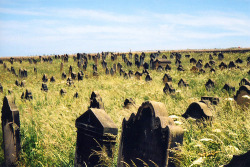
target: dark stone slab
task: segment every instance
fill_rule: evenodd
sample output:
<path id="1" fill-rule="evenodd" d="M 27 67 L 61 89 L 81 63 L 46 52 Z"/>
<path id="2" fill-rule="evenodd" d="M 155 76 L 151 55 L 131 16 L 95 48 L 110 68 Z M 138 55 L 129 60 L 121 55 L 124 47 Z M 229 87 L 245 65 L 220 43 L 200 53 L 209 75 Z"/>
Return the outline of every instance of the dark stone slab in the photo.
<path id="1" fill-rule="evenodd" d="M 103 104 L 102 99 L 100 95 L 97 91 L 93 91 L 90 98 L 90 107 L 88 108 L 93 108 L 104 109 L 104 102 Z"/>
<path id="2" fill-rule="evenodd" d="M 21 87 L 25 87 L 26 83 L 26 81 L 24 80 L 22 81 L 21 81 L 20 85 Z"/>
<path id="3" fill-rule="evenodd" d="M 238 105 L 239 105 L 243 106 L 248 107 L 250 103 L 249 95 L 250 97 L 250 86 L 248 85 L 244 85 L 242 86 L 241 86 L 234 97 L 234 98 Z"/>
<path id="4" fill-rule="evenodd" d="M 67 77 L 65 72 L 63 72 L 62 75 L 62 79 L 65 79 Z"/>
<path id="5" fill-rule="evenodd" d="M 125 98 L 124 104 L 124 108 L 128 109 L 132 107 L 135 107 L 135 101 L 131 98 L 127 98 L 126 100 Z"/>
<path id="6" fill-rule="evenodd" d="M 235 87 L 231 86 L 231 85 L 227 83 L 223 86 L 222 90 L 226 90 L 228 92 L 234 92 L 235 91 Z"/>
<path id="7" fill-rule="evenodd" d="M 227 65 L 223 62 L 221 62 L 219 66 L 220 69 L 226 69 L 227 67 Z"/>
<path id="8" fill-rule="evenodd" d="M 211 104 L 216 105 L 219 103 L 219 98 L 217 97 L 203 96 L 201 97 L 201 101 L 209 101 Z"/>
<path id="9" fill-rule="evenodd" d="M 232 61 L 230 61 L 228 67 L 229 68 L 235 68 L 236 66 L 234 62 Z"/>
<path id="10" fill-rule="evenodd" d="M 184 133 L 182 128 L 175 125 L 173 120 L 168 117 L 168 113 L 163 103 L 148 101 L 143 103 L 142 104 L 135 115 L 133 112 L 128 120 L 124 118 L 122 126 L 122 133 L 120 143 L 118 159 L 118 167 L 135 166 L 140 167 L 144 167 L 146 162 L 147 166 L 156 166 L 163 167 L 174 166 L 173 162 L 169 160 L 175 156 L 170 152 L 170 149 L 177 149 L 177 145 L 183 143 L 183 135 Z"/>
<path id="11" fill-rule="evenodd" d="M 73 80 L 70 78 L 68 78 L 67 81 L 67 85 L 70 86 L 74 84 Z"/>
<path id="12" fill-rule="evenodd" d="M 171 70 L 171 67 L 168 63 L 165 68 L 166 71 Z"/>
<path id="13" fill-rule="evenodd" d="M 3 87 L 0 82 L 0 90 L 1 94 L 3 91 Z"/>
<path id="14" fill-rule="evenodd" d="M 46 74 L 44 74 L 42 78 L 43 83 L 44 82 L 47 82 L 48 80 L 48 78 Z"/>
<path id="15" fill-rule="evenodd" d="M 243 63 L 243 60 L 239 58 L 234 62 L 239 63 L 241 63 L 239 64 Z"/>
<path id="16" fill-rule="evenodd" d="M 223 166 L 226 167 L 250 167 L 250 151 L 246 152 L 245 154 L 239 155 L 234 155 L 231 161 L 226 165 Z"/>
<path id="17" fill-rule="evenodd" d="M 219 53 L 218 55 L 218 59 L 221 60 L 225 59 L 224 58 L 224 57 L 223 53 Z"/>
<path id="18" fill-rule="evenodd" d="M 165 85 L 164 89 L 163 87 L 163 92 L 166 94 L 170 94 L 175 93 L 175 89 L 172 87 L 172 83 L 170 82 L 166 82 Z"/>
<path id="19" fill-rule="evenodd" d="M 102 148 L 106 147 L 106 151 L 109 158 L 113 157 L 113 152 L 116 142 L 116 137 L 118 133 L 117 127 L 112 120 L 104 110 L 95 108 L 89 108 L 86 112 L 76 119 L 75 126 L 76 124 L 77 132 L 76 152 L 75 155 L 75 162 L 74 166 L 81 167 L 93 167 L 98 165 L 100 160 L 97 152 L 103 152 Z"/>
<path id="20" fill-rule="evenodd" d="M 24 99 L 29 100 L 33 99 L 33 98 L 32 94 L 30 90 L 26 89 L 26 91 L 22 93 L 21 98 Z"/>
<path id="21" fill-rule="evenodd" d="M 182 116 L 185 118 L 191 117 L 195 119 L 201 119 L 212 120 L 213 115 L 212 114 L 212 113 L 208 107 L 207 104 L 206 104 L 202 102 L 195 102 L 191 103 L 186 111 Z"/>
<path id="22" fill-rule="evenodd" d="M 209 91 L 214 88 L 215 84 L 216 83 L 212 80 L 210 79 L 206 82 L 205 86 L 207 91 Z"/>
<path id="23" fill-rule="evenodd" d="M 184 79 L 180 79 L 180 81 L 178 83 L 178 87 L 188 87 L 189 85 Z"/>
<path id="24" fill-rule="evenodd" d="M 48 90 L 48 88 L 46 84 L 44 83 L 42 83 L 42 87 L 41 90 L 47 92 Z"/>
<path id="25" fill-rule="evenodd" d="M 136 79 L 141 80 L 142 74 L 143 73 L 141 73 L 137 71 L 136 71 L 135 75 Z"/>
<path id="26" fill-rule="evenodd" d="M 249 85 L 250 87 L 250 83 L 248 79 L 246 78 L 244 78 L 240 81 L 239 86 L 245 85 Z"/>
<path id="27" fill-rule="evenodd" d="M 77 91 L 74 95 L 74 98 L 78 98 L 79 96 L 78 92 Z"/>
<path id="28" fill-rule="evenodd" d="M 77 74 L 74 72 L 71 73 L 71 77 L 74 81 L 77 77 Z"/>
<path id="29" fill-rule="evenodd" d="M 163 83 L 166 84 L 168 82 L 172 82 L 172 78 L 169 74 L 165 74 L 163 78 Z"/>
<path id="30" fill-rule="evenodd" d="M 148 73 L 146 77 L 145 76 L 145 81 L 151 81 L 152 79 L 150 75 Z"/>
<path id="31" fill-rule="evenodd" d="M 66 94 L 67 92 L 65 89 L 61 89 L 60 91 L 60 95 L 62 95 L 62 96 Z"/>
<path id="32" fill-rule="evenodd" d="M 197 63 L 197 60 L 195 58 L 191 58 L 190 61 L 190 63 L 195 64 Z"/>

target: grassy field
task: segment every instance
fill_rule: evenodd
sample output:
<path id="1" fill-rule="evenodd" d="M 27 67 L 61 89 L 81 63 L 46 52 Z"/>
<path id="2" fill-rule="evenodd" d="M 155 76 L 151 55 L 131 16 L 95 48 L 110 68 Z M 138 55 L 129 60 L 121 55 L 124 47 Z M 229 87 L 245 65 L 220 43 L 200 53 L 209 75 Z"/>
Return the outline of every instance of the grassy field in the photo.
<path id="1" fill-rule="evenodd" d="M 192 66 L 189 62 L 189 58 L 185 58 L 183 52 L 181 60 L 183 66 L 186 71 L 182 72 L 177 71 L 174 63 L 175 59 L 172 59 L 172 70 L 159 72 L 155 70 L 148 70 L 153 80 L 149 82 L 145 82 L 145 74 L 140 81 L 133 77 L 126 80 L 116 72 L 115 76 L 106 75 L 100 60 L 98 66 L 98 72 L 100 76 L 96 78 L 92 76 L 92 70 L 93 60 L 89 60 L 88 69 L 84 74 L 88 74 L 89 77 L 79 81 L 75 80 L 73 86 L 66 85 L 66 79 L 62 79 L 60 69 L 61 59 L 54 59 L 52 64 L 45 62 L 30 65 L 28 61 L 23 61 L 23 63 L 16 62 L 12 65 L 8 62 L 4 61 L 9 68 L 13 66 L 18 73 L 19 68 L 27 68 L 28 74 L 25 87 L 15 86 L 15 80 L 23 81 L 9 72 L 0 64 L 0 82 L 4 88 L 4 92 L 0 94 L 0 106 L 2 106 L 4 96 L 8 94 L 8 90 L 13 90 L 12 94 L 20 113 L 21 131 L 21 141 L 22 151 L 20 157 L 20 166 L 73 166 L 75 153 L 76 137 L 75 119 L 86 111 L 90 103 L 89 99 L 92 91 L 98 91 L 102 98 L 104 103 L 105 110 L 118 127 L 119 131 L 117 141 L 119 143 L 122 121 L 124 117 L 129 117 L 131 113 L 137 110 L 123 109 L 123 103 L 126 98 L 133 98 L 139 107 L 143 102 L 149 100 L 161 102 L 165 104 L 169 114 L 179 116 L 178 121 L 185 131 L 184 136 L 184 141 L 178 160 L 182 166 L 220 166 L 228 163 L 234 154 L 241 154 L 246 152 L 250 147 L 250 109 L 240 107 L 233 101 L 229 101 L 224 99 L 234 96 L 235 92 L 228 93 L 221 90 L 225 83 L 229 83 L 238 90 L 240 79 L 245 78 L 250 79 L 250 77 L 247 73 L 249 70 L 246 59 L 250 56 L 250 52 L 245 53 L 224 53 L 225 57 L 223 61 L 228 65 L 230 61 L 234 61 L 238 58 L 242 59 L 243 63 L 239 65 L 242 69 L 228 69 L 220 70 L 218 66 L 220 62 L 216 56 L 214 56 L 216 73 L 210 73 L 208 68 L 204 74 L 193 73 L 190 70 Z M 186 120 L 181 117 L 191 103 L 199 101 L 201 96 L 212 96 L 220 98 L 220 103 L 216 106 L 212 106 L 212 112 L 214 116 L 213 123 L 209 126 L 204 126 L 198 125 L 191 119 Z M 173 79 L 172 83 L 177 92 L 173 95 L 167 95 L 163 93 L 164 86 L 162 79 L 165 73 L 168 73 Z M 143 68 L 138 69 L 134 66 L 128 67 L 124 64 L 120 56 L 117 61 L 112 62 L 109 54 L 107 61 L 109 69 L 115 63 L 120 62 L 127 73 L 130 70 L 142 72 Z M 54 76 L 57 81 L 53 83 L 47 81 L 48 89 L 48 93 L 41 91 L 42 77 L 45 73 L 49 78 Z M 77 72 L 82 70 L 77 67 L 77 63 L 71 57 L 68 63 L 64 63 L 64 72 L 69 73 L 69 66 L 73 65 L 73 72 Z M 203 65 L 209 61 L 209 53 L 188 53 L 197 60 L 199 59 L 203 60 Z M 214 90 L 210 92 L 206 91 L 204 84 L 211 78 L 216 82 Z M 27 88 L 32 92 L 33 100 L 29 101 L 21 99 L 21 95 Z M 116 166 L 117 160 L 117 153 L 114 158 L 105 160 L 106 166 Z M 178 88 L 178 82 L 181 78 L 185 79 L 189 84 L 189 88 Z M 4 156 L 2 146 L 0 149 L 0 165 L 4 160 Z M 59 92 L 63 87 L 67 92 L 65 96 L 60 96 Z M 72 98 L 77 91 L 79 94 L 79 98 Z M 149 53 L 147 53 L 145 61 L 149 63 Z M 161 53 L 160 57 L 164 54 L 169 58 L 170 53 Z M 34 67 L 37 67 L 37 73 L 34 72 Z M 2 129 L 0 129 L 0 136 L 2 136 Z M 2 143 L 2 137 L 0 137 L 0 143 Z M 118 143 L 116 148 L 118 152 Z M 134 57 L 132 61 L 134 65 Z"/>

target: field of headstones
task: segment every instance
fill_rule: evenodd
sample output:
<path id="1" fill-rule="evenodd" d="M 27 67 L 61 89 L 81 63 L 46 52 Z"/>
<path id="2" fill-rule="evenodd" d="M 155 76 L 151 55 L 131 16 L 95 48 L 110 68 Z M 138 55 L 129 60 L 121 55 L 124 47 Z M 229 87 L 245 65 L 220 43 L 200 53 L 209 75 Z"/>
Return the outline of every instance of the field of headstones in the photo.
<path id="1" fill-rule="evenodd" d="M 187 52 L 177 53 L 173 52 L 133 53 L 110 53 L 106 52 L 98 54 L 54 55 L 23 59 L 17 58 L 0 60 L 0 103 L 2 107 L 1 121 L 7 135 L 3 136 L 3 128 L 0 129 L 0 164 L 8 163 L 3 150 L 13 143 L 16 156 L 11 161 L 21 166 L 92 166 L 98 164 L 102 166 L 160 166 L 222 166 L 228 164 L 232 159 L 234 155 L 241 155 L 250 150 L 250 70 L 250 52 Z M 14 121 L 14 114 L 7 116 L 7 110 L 14 111 L 19 111 L 20 125 Z M 5 137 L 10 133 L 12 138 Z"/>

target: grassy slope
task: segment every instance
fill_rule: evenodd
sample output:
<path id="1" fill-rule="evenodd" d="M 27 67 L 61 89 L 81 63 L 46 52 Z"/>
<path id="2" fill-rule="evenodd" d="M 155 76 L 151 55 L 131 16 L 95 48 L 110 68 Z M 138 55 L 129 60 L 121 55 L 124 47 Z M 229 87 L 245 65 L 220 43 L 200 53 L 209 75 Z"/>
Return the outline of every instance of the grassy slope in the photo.
<path id="1" fill-rule="evenodd" d="M 105 110 L 111 117 L 119 128 L 119 137 L 121 132 L 121 124 L 124 117 L 128 117 L 133 111 L 123 109 L 123 103 L 126 98 L 133 97 L 138 107 L 144 100 L 149 100 L 158 101 L 164 103 L 170 115 L 174 115 L 181 116 L 192 102 L 199 101 L 201 96 L 205 95 L 212 96 L 217 96 L 221 98 L 220 103 L 212 111 L 215 117 L 212 126 L 200 127 L 190 120 L 179 118 L 178 120 L 184 123 L 181 126 L 185 129 L 184 142 L 180 159 L 182 166 L 190 166 L 194 160 L 202 157 L 204 162 L 201 166 L 217 166 L 225 164 L 231 159 L 233 154 L 238 154 L 246 152 L 250 147 L 250 110 L 239 107 L 235 102 L 225 101 L 224 98 L 233 97 L 233 93 L 229 94 L 221 91 L 222 86 L 227 82 L 238 89 L 240 80 L 244 77 L 250 79 L 247 74 L 246 59 L 250 53 L 242 54 L 225 54 L 225 58 L 223 61 L 227 64 L 232 60 L 239 58 L 243 59 L 244 63 L 242 64 L 243 70 L 236 69 L 230 70 L 218 70 L 219 62 L 215 56 L 217 62 L 215 67 L 217 70 L 215 74 L 211 74 L 206 68 L 206 74 L 195 74 L 190 71 L 191 66 L 188 58 L 185 58 L 183 53 L 182 64 L 187 72 L 178 72 L 172 62 L 172 70 L 168 72 L 173 78 L 173 87 L 181 92 L 174 95 L 164 95 L 163 90 L 164 84 L 161 82 L 165 72 L 159 72 L 148 70 L 153 79 L 151 82 L 144 82 L 145 75 L 141 81 L 133 78 L 127 80 L 120 77 L 118 73 L 114 77 L 106 76 L 99 61 L 98 71 L 100 75 L 98 79 L 92 77 L 92 59 L 89 63 L 87 74 L 89 78 L 79 82 L 75 80 L 75 86 L 70 87 L 66 85 L 66 80 L 61 80 L 60 64 L 62 60 L 54 60 L 52 64 L 46 63 L 39 63 L 36 65 L 25 62 L 21 64 L 15 61 L 14 66 L 17 73 L 19 68 L 26 68 L 28 71 L 28 76 L 25 88 L 17 87 L 14 83 L 17 78 L 0 65 L 0 82 L 4 88 L 4 93 L 0 93 L 0 99 L 2 99 L 9 89 L 13 90 L 13 94 L 20 112 L 22 143 L 21 166 L 73 166 L 76 138 L 75 119 L 86 111 L 89 104 L 90 95 L 93 90 L 98 91 L 103 99 Z M 43 74 L 47 74 L 49 78 L 55 75 L 56 83 L 47 83 L 49 91 L 45 93 L 41 91 L 42 78 Z M 33 95 L 33 101 L 26 101 L 20 99 L 22 93 L 26 88 L 30 89 Z M 209 78 L 213 79 L 216 83 L 214 91 L 207 92 L 204 85 Z M 210 60 L 207 52 L 202 55 L 196 53 L 191 53 L 191 57 L 203 60 L 203 65 Z M 71 58 L 68 63 L 64 63 L 64 71 L 68 73 L 69 66 L 73 64 L 73 72 L 79 72 L 75 61 Z M 182 78 L 186 80 L 190 86 L 188 89 L 184 88 L 178 88 L 177 82 Z M 61 88 L 65 88 L 68 93 L 63 97 L 59 96 L 59 92 Z M 3 149 L 0 149 L 0 165 L 3 161 Z M 126 72 L 131 68 L 135 73 L 136 67 L 128 68 L 122 63 Z M 74 100 L 73 96 L 76 91 L 79 93 L 79 98 Z M 205 138 L 213 139 L 213 141 L 206 142 L 199 140 Z M 113 66 L 109 58 L 107 59 L 108 67 Z M 33 72 L 33 67 L 37 67 L 38 73 Z M 115 167 L 116 161 L 116 157 L 111 162 Z M 149 55 L 145 60 L 149 63 Z M 6 62 L 7 66 L 10 68 L 11 64 Z M 120 56 L 117 61 L 122 62 Z M 2 106 L 2 100 L 0 100 L 0 106 Z M 2 136 L 2 132 L 0 129 L 0 135 Z M 0 138 L 0 142 L 2 143 L 2 138 Z"/>

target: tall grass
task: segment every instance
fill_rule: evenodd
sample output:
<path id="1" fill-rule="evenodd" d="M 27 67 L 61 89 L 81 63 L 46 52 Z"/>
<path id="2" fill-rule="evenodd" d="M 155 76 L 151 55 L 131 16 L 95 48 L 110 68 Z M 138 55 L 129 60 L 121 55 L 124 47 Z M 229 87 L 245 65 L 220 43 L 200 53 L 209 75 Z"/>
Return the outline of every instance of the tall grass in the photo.
<path id="1" fill-rule="evenodd" d="M 227 69 L 221 70 L 218 68 L 219 62 L 215 56 L 216 63 L 215 67 L 216 71 L 213 75 L 207 68 L 206 73 L 202 74 L 192 73 L 190 70 L 192 66 L 189 62 L 189 59 L 184 57 L 185 53 L 181 59 L 185 72 L 178 72 L 174 63 L 174 59 L 172 59 L 172 70 L 167 72 L 163 71 L 159 72 L 153 70 L 149 70 L 151 76 L 153 80 L 149 82 L 144 81 L 145 75 L 141 81 L 134 78 L 125 79 L 117 73 L 113 77 L 106 74 L 99 61 L 98 68 L 99 78 L 92 77 L 92 68 L 93 60 L 89 61 L 88 69 L 84 74 L 88 74 L 89 78 L 78 82 L 76 79 L 73 86 L 66 86 L 66 80 L 61 79 L 60 65 L 61 59 L 53 60 L 52 64 L 43 62 L 36 64 L 29 64 L 27 60 L 20 64 L 16 61 L 12 66 L 9 62 L 5 62 L 9 68 L 14 65 L 16 72 L 21 68 L 26 68 L 28 72 L 28 76 L 25 88 L 15 86 L 14 82 L 21 79 L 16 77 L 6 70 L 0 64 L 0 82 L 4 88 L 4 92 L 0 94 L 0 100 L 7 94 L 8 89 L 13 90 L 13 94 L 16 104 L 20 111 L 22 151 L 20 157 L 20 166 L 73 166 L 76 141 L 76 136 L 75 119 L 86 111 L 89 105 L 89 99 L 92 91 L 98 91 L 103 99 L 105 110 L 110 116 L 118 127 L 119 131 L 116 148 L 116 153 L 113 159 L 106 159 L 108 166 L 116 166 L 117 162 L 119 137 L 120 137 L 122 121 L 124 117 L 129 117 L 132 112 L 136 112 L 136 109 L 127 110 L 123 108 L 123 103 L 126 98 L 133 98 L 138 106 L 144 101 L 149 100 L 161 102 L 165 104 L 169 114 L 179 116 L 178 120 L 185 131 L 184 138 L 184 143 L 177 159 L 182 166 L 189 166 L 197 159 L 202 158 L 201 166 L 218 166 L 228 163 L 234 154 L 240 154 L 246 152 L 250 147 L 250 112 L 249 108 L 242 108 L 232 101 L 226 101 L 225 98 L 232 97 L 234 93 L 228 93 L 221 90 L 225 83 L 229 83 L 238 89 L 240 80 L 245 77 L 249 79 L 247 64 L 246 60 L 250 53 L 237 54 L 227 53 L 223 61 L 227 64 L 231 61 L 240 58 L 245 61 L 241 64 L 242 70 L 238 69 Z M 212 124 L 208 126 L 201 126 L 191 119 L 186 120 L 181 117 L 191 102 L 200 101 L 200 97 L 205 95 L 219 97 L 221 102 L 212 109 L 214 117 Z M 173 86 L 177 91 L 176 95 L 167 95 L 163 93 L 163 89 L 164 85 L 162 79 L 165 73 L 169 73 L 173 80 Z M 43 74 L 47 74 L 49 78 L 54 76 L 57 82 L 53 83 L 48 82 L 48 93 L 41 91 L 42 79 Z M 114 63 L 122 62 L 124 70 L 142 71 L 142 68 L 138 69 L 134 66 L 129 68 L 123 63 L 120 56 L 116 62 L 112 62 L 108 56 L 107 60 L 109 68 Z M 64 71 L 68 74 L 69 66 L 73 65 L 73 71 L 76 72 L 82 70 L 77 67 L 77 63 L 70 58 L 68 63 L 64 63 Z M 209 53 L 198 54 L 194 53 L 188 53 L 197 60 L 202 58 L 204 66 L 209 60 Z M 26 88 L 30 89 L 33 95 L 33 100 L 29 101 L 20 99 L 22 93 Z M 206 91 L 204 84 L 206 83 L 209 78 L 215 81 L 215 87 L 211 92 Z M 178 82 L 181 78 L 185 79 L 189 84 L 189 88 L 178 88 Z M 59 92 L 63 87 L 67 92 L 65 96 L 60 96 Z M 3 156 L 3 149 L 0 149 L 0 164 L 4 161 Z M 75 92 L 79 92 L 79 98 L 73 98 Z M 35 66 L 37 69 L 37 74 L 32 70 Z M 149 62 L 149 54 L 147 54 L 146 61 Z M 169 57 L 169 53 L 162 53 L 160 56 L 164 54 Z M 2 137 L 2 130 L 0 130 L 0 134 Z M 2 139 L 0 136 L 0 141 L 2 144 Z M 200 140 L 202 139 L 212 139 L 210 140 Z M 2 107 L 2 99 L 0 105 Z"/>

